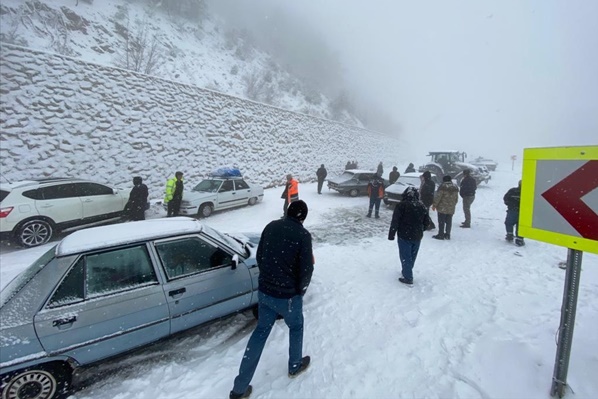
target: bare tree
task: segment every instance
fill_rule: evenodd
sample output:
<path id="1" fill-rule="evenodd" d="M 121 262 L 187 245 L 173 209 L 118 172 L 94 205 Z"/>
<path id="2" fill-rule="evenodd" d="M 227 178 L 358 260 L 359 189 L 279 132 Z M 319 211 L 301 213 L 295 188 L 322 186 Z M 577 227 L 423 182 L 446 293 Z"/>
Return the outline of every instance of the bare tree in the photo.
<path id="1" fill-rule="evenodd" d="M 123 68 L 146 74 L 151 75 L 156 71 L 157 67 L 164 59 L 164 52 L 158 38 L 155 34 L 150 34 L 148 21 L 150 16 L 146 15 L 142 21 L 137 21 L 132 29 L 127 15 L 126 35 L 124 41 L 124 47 L 121 53 L 121 59 L 117 62 Z"/>

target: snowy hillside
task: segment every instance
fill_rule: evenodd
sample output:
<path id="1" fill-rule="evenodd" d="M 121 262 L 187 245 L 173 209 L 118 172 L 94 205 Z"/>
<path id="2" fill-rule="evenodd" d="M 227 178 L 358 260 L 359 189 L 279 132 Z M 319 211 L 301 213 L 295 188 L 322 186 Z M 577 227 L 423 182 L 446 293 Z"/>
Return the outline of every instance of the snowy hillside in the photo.
<path id="1" fill-rule="evenodd" d="M 96 63 L 124 68 L 273 105 L 285 109 L 363 127 L 359 120 L 347 112 L 341 104 L 331 104 L 330 99 L 314 89 L 313 85 L 290 74 L 268 54 L 255 47 L 250 37 L 243 32 L 228 28 L 206 8 L 200 20 L 195 22 L 168 14 L 158 6 L 151 8 L 142 1 L 108 0 L 96 1 L 56 0 L 4 0 L 0 6 L 1 41 L 22 46 L 66 55 Z M 146 50 L 144 54 L 135 53 L 132 49 L 136 43 L 141 43 Z"/>

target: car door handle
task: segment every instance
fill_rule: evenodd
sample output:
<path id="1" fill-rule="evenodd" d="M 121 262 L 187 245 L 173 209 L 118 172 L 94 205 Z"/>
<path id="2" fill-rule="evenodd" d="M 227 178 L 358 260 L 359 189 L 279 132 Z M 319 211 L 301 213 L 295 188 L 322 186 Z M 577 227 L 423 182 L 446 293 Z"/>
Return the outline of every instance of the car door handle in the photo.
<path id="1" fill-rule="evenodd" d="M 87 199 L 83 200 L 83 202 L 93 202 L 93 200 L 91 199 Z"/>
<path id="2" fill-rule="evenodd" d="M 42 205 L 39 207 L 44 208 L 50 208 L 54 206 L 50 204 L 44 204 L 46 205 Z"/>
<path id="3" fill-rule="evenodd" d="M 236 192 L 231 193 L 234 195 L 236 195 Z"/>
<path id="4" fill-rule="evenodd" d="M 52 324 L 54 328 L 55 327 L 59 327 L 60 328 L 61 326 L 70 327 L 77 319 L 76 315 L 71 317 L 54 320 Z"/>
<path id="5" fill-rule="evenodd" d="M 174 297 L 172 298 L 179 297 L 184 293 L 186 292 L 186 288 L 182 287 L 184 288 L 182 288 L 175 290 L 169 291 L 169 296 Z"/>

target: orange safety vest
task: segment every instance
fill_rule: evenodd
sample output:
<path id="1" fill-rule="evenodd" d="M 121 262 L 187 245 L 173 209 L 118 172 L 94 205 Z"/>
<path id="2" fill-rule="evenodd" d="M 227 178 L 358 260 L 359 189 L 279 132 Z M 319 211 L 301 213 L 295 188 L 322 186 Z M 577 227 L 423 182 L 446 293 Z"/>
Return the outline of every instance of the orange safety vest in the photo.
<path id="1" fill-rule="evenodd" d="M 287 184 L 288 187 L 287 192 L 287 197 L 288 203 L 290 203 L 299 199 L 298 185 L 298 181 L 294 179 L 291 179 Z"/>

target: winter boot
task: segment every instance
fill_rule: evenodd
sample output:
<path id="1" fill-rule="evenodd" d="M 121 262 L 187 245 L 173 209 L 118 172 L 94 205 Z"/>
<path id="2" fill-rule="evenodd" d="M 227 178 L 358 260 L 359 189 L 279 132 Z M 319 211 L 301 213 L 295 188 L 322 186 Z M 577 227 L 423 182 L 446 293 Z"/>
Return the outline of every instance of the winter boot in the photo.
<path id="1" fill-rule="evenodd" d="M 366 217 L 371 218 L 371 212 L 367 212 L 369 213 L 366 215 Z"/>
<path id="2" fill-rule="evenodd" d="M 252 387 L 253 386 L 249 385 L 245 392 L 241 394 L 236 393 L 232 391 L 231 391 L 229 395 L 229 399 L 238 399 L 249 398 L 252 392 Z"/>
<path id="3" fill-rule="evenodd" d="M 289 372 L 288 374 L 289 378 L 294 378 L 301 374 L 302 373 L 309 367 L 310 361 L 310 356 L 306 356 L 302 358 L 302 359 L 300 367 L 295 371 L 293 372 Z"/>
<path id="4" fill-rule="evenodd" d="M 518 246 L 524 246 L 525 244 L 524 239 L 521 237 L 516 237 L 515 240 L 515 244 Z"/>
<path id="5" fill-rule="evenodd" d="M 408 280 L 403 277 L 400 277 L 398 280 L 402 283 L 408 285 L 413 285 L 413 280 Z"/>
<path id="6" fill-rule="evenodd" d="M 470 224 L 468 224 L 464 222 L 465 223 L 463 223 L 459 226 L 462 228 L 470 228 Z"/>
<path id="7" fill-rule="evenodd" d="M 445 235 L 441 233 L 437 233 L 439 234 L 432 236 L 432 238 L 440 240 L 444 240 Z"/>
<path id="8" fill-rule="evenodd" d="M 380 218 L 379 214 L 375 214 L 375 218 L 378 218 L 376 219 Z"/>
<path id="9" fill-rule="evenodd" d="M 446 233 L 445 235 L 444 233 L 444 240 L 450 240 L 450 234 Z"/>
<path id="10" fill-rule="evenodd" d="M 505 239 L 509 242 L 513 242 L 514 238 L 513 234 L 511 233 L 507 233 Z"/>

